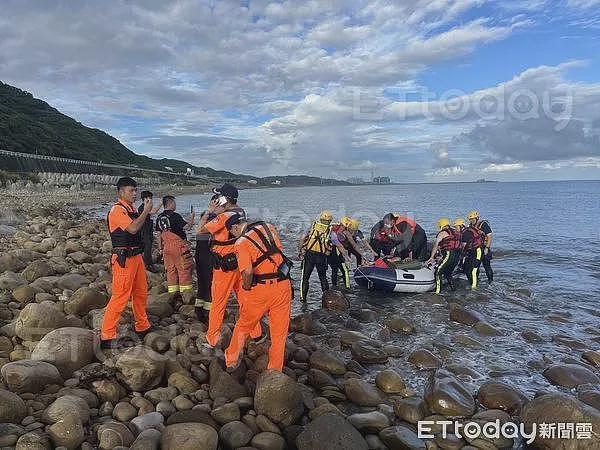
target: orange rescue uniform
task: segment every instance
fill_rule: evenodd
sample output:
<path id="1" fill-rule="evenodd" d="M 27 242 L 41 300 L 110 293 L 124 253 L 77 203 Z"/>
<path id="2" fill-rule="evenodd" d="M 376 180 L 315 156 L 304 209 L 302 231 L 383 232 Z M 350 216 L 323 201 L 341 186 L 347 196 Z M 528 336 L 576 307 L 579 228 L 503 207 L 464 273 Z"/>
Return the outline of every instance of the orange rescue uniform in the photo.
<path id="1" fill-rule="evenodd" d="M 117 329 L 120 318 L 130 299 L 132 300 L 132 307 L 135 320 L 135 332 L 142 332 L 152 327 L 147 317 L 146 306 L 148 294 L 148 289 L 146 273 L 142 255 L 143 249 L 137 246 L 137 241 L 142 241 L 138 233 L 133 235 L 125 231 L 138 215 L 133 205 L 121 200 L 110 210 L 107 218 L 109 231 L 113 245 L 113 252 L 117 249 L 125 249 L 135 255 L 126 258 L 124 268 L 117 262 L 118 256 L 114 253 L 111 258 L 112 274 L 112 296 L 105 310 L 101 331 L 101 340 L 111 340 L 117 337 Z M 140 253 L 135 254 L 139 249 Z"/>
<path id="2" fill-rule="evenodd" d="M 264 232 L 261 225 L 255 229 L 251 228 L 235 243 L 235 250 L 238 261 L 239 273 L 252 268 L 254 281 L 250 290 L 241 289 L 239 293 L 240 299 L 240 316 L 235 326 L 230 345 L 225 351 L 226 365 L 231 368 L 236 365 L 251 332 L 266 314 L 269 318 L 270 335 L 271 341 L 268 368 L 282 371 L 284 364 L 285 345 L 290 323 L 292 295 L 292 285 L 290 279 L 279 279 L 268 276 L 276 274 L 279 266 L 283 261 L 281 253 L 272 254 L 269 258 L 264 258 L 266 247 L 256 231 Z M 266 224 L 273 237 L 274 244 L 282 253 L 283 247 L 274 225 Z M 260 250 L 255 243 L 261 245 Z"/>
<path id="3" fill-rule="evenodd" d="M 206 335 L 207 343 L 214 347 L 218 344 L 221 336 L 221 331 L 228 302 L 230 298 L 232 291 L 235 292 L 238 303 L 241 305 L 242 301 L 240 297 L 241 285 L 241 278 L 240 273 L 235 267 L 231 270 L 225 270 L 217 265 L 214 266 L 211 290 L 212 302 L 210 308 L 208 329 Z M 235 208 L 230 211 L 226 211 L 218 215 L 212 220 L 206 223 L 204 227 L 213 236 L 211 250 L 215 255 L 215 259 L 227 258 L 232 259 L 236 256 L 234 250 L 235 238 L 230 233 L 226 227 L 226 223 L 229 218 L 243 210 L 240 208 Z M 259 323 L 251 332 L 252 338 L 260 337 L 262 333 L 262 329 Z"/>

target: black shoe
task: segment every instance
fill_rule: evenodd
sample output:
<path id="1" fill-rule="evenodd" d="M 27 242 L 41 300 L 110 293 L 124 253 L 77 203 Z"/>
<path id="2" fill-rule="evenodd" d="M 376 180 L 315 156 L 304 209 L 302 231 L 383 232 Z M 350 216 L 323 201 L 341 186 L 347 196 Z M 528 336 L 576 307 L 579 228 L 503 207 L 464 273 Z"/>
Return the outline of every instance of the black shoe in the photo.
<path id="1" fill-rule="evenodd" d="M 116 339 L 102 340 L 100 342 L 100 348 L 104 350 L 106 350 L 117 349 L 121 347 L 121 342 L 118 338 L 114 338 Z"/>
<path id="2" fill-rule="evenodd" d="M 154 331 L 156 331 L 155 327 L 154 326 L 150 326 L 149 328 L 143 331 L 139 332 L 135 332 L 138 337 L 142 340 L 144 340 L 145 336 Z"/>

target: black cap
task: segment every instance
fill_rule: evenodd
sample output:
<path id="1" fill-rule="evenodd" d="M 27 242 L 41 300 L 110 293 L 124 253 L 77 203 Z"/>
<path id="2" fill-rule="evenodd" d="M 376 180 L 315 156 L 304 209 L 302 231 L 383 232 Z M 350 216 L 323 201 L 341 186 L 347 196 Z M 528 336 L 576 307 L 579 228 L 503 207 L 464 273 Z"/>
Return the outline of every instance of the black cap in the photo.
<path id="1" fill-rule="evenodd" d="M 231 230 L 232 227 L 242 222 L 246 222 L 247 220 L 245 213 L 241 212 L 236 212 L 226 220 L 225 226 L 227 230 Z"/>
<path id="2" fill-rule="evenodd" d="M 225 196 L 226 197 L 233 200 L 237 200 L 238 196 L 238 189 L 234 186 L 228 183 L 224 183 L 220 188 L 217 188 L 213 189 L 213 193 Z"/>

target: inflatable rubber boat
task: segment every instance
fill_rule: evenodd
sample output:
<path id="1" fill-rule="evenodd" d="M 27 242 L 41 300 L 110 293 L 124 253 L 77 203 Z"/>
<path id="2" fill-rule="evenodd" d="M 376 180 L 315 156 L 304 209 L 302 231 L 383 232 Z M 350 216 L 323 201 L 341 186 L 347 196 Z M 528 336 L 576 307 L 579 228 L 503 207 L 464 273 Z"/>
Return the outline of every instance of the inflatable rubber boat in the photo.
<path id="1" fill-rule="evenodd" d="M 435 277 L 434 270 L 427 267 L 423 267 L 422 263 L 415 263 L 403 264 L 395 267 L 391 267 L 384 263 L 377 264 L 370 266 L 362 266 L 355 269 L 354 274 L 354 278 L 357 284 L 370 290 L 377 290 L 389 292 L 414 293 L 421 293 L 430 291 L 435 288 Z"/>

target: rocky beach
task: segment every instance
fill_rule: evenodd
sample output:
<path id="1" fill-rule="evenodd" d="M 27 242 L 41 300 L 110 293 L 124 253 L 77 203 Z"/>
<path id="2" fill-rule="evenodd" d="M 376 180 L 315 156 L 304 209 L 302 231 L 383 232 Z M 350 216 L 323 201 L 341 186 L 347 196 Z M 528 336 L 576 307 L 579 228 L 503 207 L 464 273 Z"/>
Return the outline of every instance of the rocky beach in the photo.
<path id="1" fill-rule="evenodd" d="M 148 273 L 150 294 L 147 310 L 156 329 L 141 341 L 132 330 L 131 312 L 124 316 L 119 333 L 130 337 L 125 349 L 102 351 L 98 348 L 99 328 L 111 291 L 111 276 L 108 263 L 111 247 L 105 223 L 80 209 L 111 201 L 115 192 L 108 188 L 87 187 L 21 186 L 4 190 L 0 195 L 3 213 L 0 264 L 0 447 L 20 449 L 80 448 L 87 449 L 288 449 L 486 449 L 526 447 L 522 438 L 445 435 L 439 426 L 432 426 L 431 437 L 418 439 L 418 421 L 486 424 L 491 422 L 523 424 L 526 431 L 541 423 L 591 424 L 588 437 L 581 429 L 581 437 L 547 439 L 537 436 L 532 446 L 545 449 L 600 449 L 600 330 L 590 323 L 585 339 L 558 333 L 550 338 L 524 329 L 515 345 L 551 346 L 568 350 L 560 359 L 552 355 L 531 363 L 546 381 L 546 388 L 532 392 L 501 381 L 492 373 L 482 375 L 453 357 L 463 349 L 492 347 L 506 332 L 473 306 L 485 298 L 423 296 L 420 301 L 438 304 L 441 317 L 456 330 L 445 344 L 415 346 L 412 339 L 423 332 L 411 314 L 384 317 L 378 309 L 354 296 L 331 290 L 324 295 L 323 308 L 296 314 L 287 340 L 285 373 L 266 371 L 268 342 L 249 345 L 242 364 L 232 374 L 224 371 L 220 357 L 206 352 L 205 325 L 196 321 L 192 297 L 183 298 L 167 293 L 163 274 Z M 236 314 L 235 301 L 231 304 L 222 346 L 230 338 Z M 394 368 L 400 365 L 420 373 L 419 383 Z"/>

